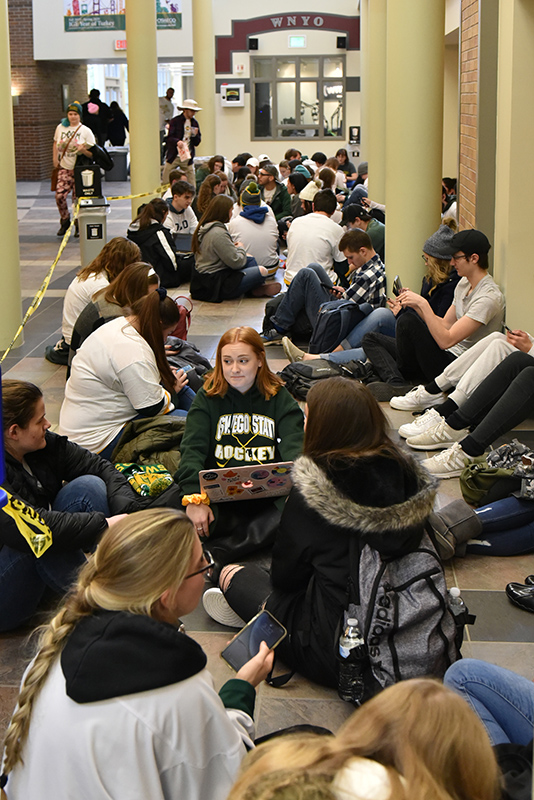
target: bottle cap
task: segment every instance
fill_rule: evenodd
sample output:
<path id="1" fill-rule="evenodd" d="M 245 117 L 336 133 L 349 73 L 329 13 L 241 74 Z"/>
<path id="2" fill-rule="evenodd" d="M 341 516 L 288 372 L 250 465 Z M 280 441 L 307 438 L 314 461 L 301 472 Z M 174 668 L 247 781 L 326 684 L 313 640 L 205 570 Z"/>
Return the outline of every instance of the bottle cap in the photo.
<path id="1" fill-rule="evenodd" d="M 354 618 L 349 618 L 347 621 L 347 625 L 353 627 L 358 626 L 358 620 Z"/>
<path id="2" fill-rule="evenodd" d="M 456 598 L 460 597 L 460 590 L 459 588 L 454 586 L 455 587 L 451 587 L 449 591 L 451 597 L 455 597 Z"/>

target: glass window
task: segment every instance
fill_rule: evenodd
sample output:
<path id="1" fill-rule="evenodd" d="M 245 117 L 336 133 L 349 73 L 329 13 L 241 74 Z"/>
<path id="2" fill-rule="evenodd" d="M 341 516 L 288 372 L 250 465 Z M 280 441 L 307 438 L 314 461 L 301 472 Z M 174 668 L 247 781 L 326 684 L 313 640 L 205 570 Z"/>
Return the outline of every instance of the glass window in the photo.
<path id="1" fill-rule="evenodd" d="M 345 66 L 345 55 L 333 56 L 309 56 L 285 58 L 279 57 L 251 57 L 251 89 L 253 138 L 319 138 L 332 137 L 340 139 L 344 138 Z"/>

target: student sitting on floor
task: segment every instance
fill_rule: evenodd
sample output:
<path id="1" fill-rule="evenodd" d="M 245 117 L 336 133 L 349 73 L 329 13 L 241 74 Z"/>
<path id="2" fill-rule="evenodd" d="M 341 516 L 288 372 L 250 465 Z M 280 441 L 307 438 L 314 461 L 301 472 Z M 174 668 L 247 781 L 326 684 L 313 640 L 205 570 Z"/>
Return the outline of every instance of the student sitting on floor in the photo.
<path id="1" fill-rule="evenodd" d="M 224 547 L 220 537 L 227 541 L 234 530 L 237 537 L 233 543 L 234 551 L 239 543 L 242 553 L 270 544 L 279 520 L 284 498 L 278 498 L 276 503 L 269 499 L 242 500 L 210 506 L 205 496 L 199 494 L 199 471 L 210 468 L 233 467 L 293 460 L 300 454 L 303 435 L 303 414 L 281 381 L 268 367 L 263 345 L 258 333 L 248 326 L 229 329 L 221 338 L 217 348 L 215 368 L 196 397 L 189 411 L 181 449 L 182 457 L 176 478 L 185 496 L 187 514 L 201 537 L 210 537 L 210 550 L 226 563 L 233 556 Z M 255 520 L 260 520 L 256 534 L 252 529 Z"/>
<path id="2" fill-rule="evenodd" d="M 404 681 L 387 689 L 358 709 L 342 726 L 335 737 L 311 735 L 273 738 L 259 745 L 243 762 L 240 776 L 229 795 L 228 800 L 366 800 L 439 800 L 496 800 L 500 795 L 500 775 L 490 743 L 479 720 L 466 703 L 436 681 L 421 679 Z"/>
<path id="3" fill-rule="evenodd" d="M 191 523 L 183 513 L 169 509 L 142 511 L 114 525 L 103 537 L 97 549 L 81 571 L 73 589 L 50 623 L 42 628 L 38 652 L 25 673 L 17 706 L 6 735 L 1 786 L 7 777 L 7 797 L 47 800 L 79 796 L 97 800 L 128 798 L 174 800 L 225 800 L 248 748 L 253 748 L 255 687 L 268 676 L 274 655 L 262 641 L 259 653 L 216 693 L 202 647 L 184 632 L 179 618 L 194 611 L 204 590 L 204 576 L 210 566 Z"/>
<path id="4" fill-rule="evenodd" d="M 175 328 L 179 318 L 178 306 L 166 295 L 166 290 L 161 288 L 135 303 L 129 317 L 112 320 L 89 336 L 73 358 L 70 377 L 65 388 L 65 397 L 61 408 L 59 426 L 60 432 L 79 445 L 110 459 L 126 424 L 138 416 L 147 417 L 170 413 L 184 417 L 194 397 L 184 371 L 171 368 L 167 360 L 164 347 L 165 340 Z"/>

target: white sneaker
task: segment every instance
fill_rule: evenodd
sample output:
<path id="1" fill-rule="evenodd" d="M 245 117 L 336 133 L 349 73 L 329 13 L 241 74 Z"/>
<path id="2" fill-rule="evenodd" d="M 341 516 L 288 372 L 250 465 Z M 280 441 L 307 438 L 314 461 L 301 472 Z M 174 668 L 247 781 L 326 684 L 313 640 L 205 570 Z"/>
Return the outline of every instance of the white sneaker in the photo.
<path id="1" fill-rule="evenodd" d="M 444 393 L 436 394 L 431 394 L 425 390 L 424 385 L 419 385 L 403 396 L 396 396 L 390 399 L 390 406 L 395 409 L 401 410 L 418 411 L 423 411 L 429 407 L 439 405 L 446 399 Z"/>
<path id="2" fill-rule="evenodd" d="M 401 437 L 406 438 L 417 436 L 430 428 L 435 426 L 443 418 L 435 409 L 431 408 L 425 411 L 422 415 L 416 418 L 414 422 L 404 424 L 399 427 L 398 432 Z"/>
<path id="3" fill-rule="evenodd" d="M 469 432 L 467 429 L 457 430 L 452 429 L 446 422 L 445 418 L 440 417 L 438 422 L 434 426 L 429 428 L 415 436 L 407 438 L 406 443 L 412 448 L 418 450 L 431 450 L 448 448 L 456 442 L 460 441 L 467 436 Z"/>
<path id="4" fill-rule="evenodd" d="M 446 479 L 460 476 L 464 469 L 474 458 L 465 453 L 456 441 L 451 447 L 432 457 L 422 461 L 423 466 L 433 475 L 437 477 Z"/>
<path id="5" fill-rule="evenodd" d="M 236 628 L 243 628 L 246 624 L 232 609 L 226 600 L 221 590 L 217 588 L 211 588 L 206 590 L 202 598 L 205 611 L 214 620 L 224 626 Z"/>

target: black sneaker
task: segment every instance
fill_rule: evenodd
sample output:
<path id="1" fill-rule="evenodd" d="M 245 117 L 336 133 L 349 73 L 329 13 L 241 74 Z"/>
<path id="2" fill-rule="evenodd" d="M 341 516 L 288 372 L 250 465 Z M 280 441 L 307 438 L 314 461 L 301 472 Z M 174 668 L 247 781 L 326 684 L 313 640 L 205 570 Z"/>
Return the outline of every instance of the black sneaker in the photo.
<path id="1" fill-rule="evenodd" d="M 67 366 L 68 364 L 69 351 L 70 349 L 63 338 L 53 346 L 47 346 L 45 349 L 45 359 L 54 364 Z"/>
<path id="2" fill-rule="evenodd" d="M 282 333 L 273 328 L 263 332 L 262 331 L 261 338 L 264 345 L 277 344 L 281 344 L 285 333 Z"/>

